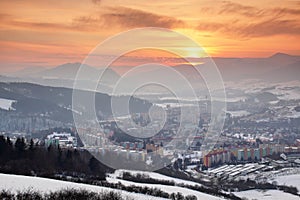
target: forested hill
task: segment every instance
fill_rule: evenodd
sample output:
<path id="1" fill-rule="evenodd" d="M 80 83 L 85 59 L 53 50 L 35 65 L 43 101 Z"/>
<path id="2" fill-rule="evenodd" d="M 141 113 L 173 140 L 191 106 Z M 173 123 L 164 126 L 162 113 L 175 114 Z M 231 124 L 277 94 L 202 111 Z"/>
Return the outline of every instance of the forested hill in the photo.
<path id="1" fill-rule="evenodd" d="M 0 83 L 0 130 L 17 130 L 40 129 L 63 126 L 65 124 L 72 124 L 73 120 L 72 109 L 72 98 L 73 90 L 67 88 L 43 86 L 29 83 Z M 99 118 L 109 117 L 112 113 L 111 108 L 111 96 L 101 93 L 95 93 L 95 107 Z M 130 107 L 133 108 L 132 112 L 145 112 L 150 107 L 150 103 L 140 99 L 132 98 L 130 102 Z M 83 96 L 88 96 L 89 91 L 80 91 Z M 121 100 L 126 98 L 123 96 L 116 98 Z M 8 102 L 12 104 L 8 108 L 7 106 Z"/>

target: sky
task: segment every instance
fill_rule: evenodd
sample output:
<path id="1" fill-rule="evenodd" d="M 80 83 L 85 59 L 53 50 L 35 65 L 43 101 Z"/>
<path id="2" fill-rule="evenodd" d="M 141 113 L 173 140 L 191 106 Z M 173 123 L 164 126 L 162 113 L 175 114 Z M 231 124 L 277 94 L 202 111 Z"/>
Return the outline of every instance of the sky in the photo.
<path id="1" fill-rule="evenodd" d="M 27 67 L 42 66 L 49 67 L 68 62 L 80 62 L 100 43 L 111 36 L 134 28 L 149 27 L 156 27 L 167 28 L 186 35 L 201 45 L 210 56 L 217 57 L 267 57 L 277 52 L 281 52 L 300 56 L 300 1 L 264 0 L 241 1 L 233 0 L 229 1 L 195 0 L 176 0 L 168 1 L 154 0 L 148 1 L 142 0 L 44 0 L 0 0 L 0 65 L 1 71 L 14 71 Z M 191 50 L 184 54 L 189 57 L 194 57 L 196 53 Z M 180 41 L 170 39 L 170 45 L 179 45 Z M 148 57 L 158 57 L 157 52 L 147 54 Z M 139 53 L 134 55 L 139 58 Z"/>

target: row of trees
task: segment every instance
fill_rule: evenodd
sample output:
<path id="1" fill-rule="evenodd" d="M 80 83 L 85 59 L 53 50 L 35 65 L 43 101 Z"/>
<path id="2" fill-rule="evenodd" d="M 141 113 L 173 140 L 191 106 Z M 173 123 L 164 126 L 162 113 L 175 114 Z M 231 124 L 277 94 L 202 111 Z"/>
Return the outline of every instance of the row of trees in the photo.
<path id="1" fill-rule="evenodd" d="M 9 191 L 4 190 L 0 191 L 0 199 L 15 200 L 51 200 L 55 199 L 74 200 L 126 200 L 131 200 L 127 198 L 123 198 L 120 193 L 112 192 L 114 191 L 108 192 L 100 192 L 98 193 L 86 190 L 66 189 L 58 191 L 51 191 L 53 192 L 43 194 L 39 192 L 30 190 L 26 191 L 20 191 L 16 193 L 13 193 Z"/>
<path id="2" fill-rule="evenodd" d="M 26 191 L 20 191 L 16 194 L 9 191 L 0 191 L 0 199 L 19 200 L 51 200 L 55 199 L 74 200 L 127 200 L 131 200 L 131 198 L 127 197 L 122 197 L 121 193 L 116 192 L 112 191 L 108 192 L 103 191 L 98 193 L 87 190 L 81 189 L 82 190 L 70 189 L 63 189 L 63 190 L 42 194 L 39 192 L 30 190 Z M 185 196 L 182 194 L 178 192 L 179 193 L 173 193 L 170 195 L 167 194 L 167 198 L 171 199 L 172 200 L 197 200 L 197 196 L 189 195 Z M 150 188 L 147 189 L 150 191 L 154 191 L 154 189 Z"/>
<path id="3" fill-rule="evenodd" d="M 218 189 L 218 188 L 202 186 L 198 185 L 179 184 L 169 180 L 162 180 L 154 179 L 147 175 L 138 173 L 138 174 L 133 175 L 129 172 L 123 172 L 122 177 L 118 177 L 124 180 L 136 182 L 140 183 L 155 184 L 165 185 L 183 187 L 181 188 L 186 188 L 200 192 L 226 198 L 227 199 L 240 200 L 242 199 L 232 194 L 225 193 Z"/>
<path id="4" fill-rule="evenodd" d="M 0 172 L 9 173 L 28 175 L 35 175 L 47 177 L 53 177 L 59 174 L 67 176 L 69 175 L 86 178 L 90 176 L 94 179 L 103 180 L 105 179 L 105 173 L 113 171 L 109 168 L 102 164 L 85 150 L 67 149 L 62 149 L 59 147 L 49 146 L 48 148 L 34 144 L 33 140 L 27 143 L 24 138 L 17 138 L 14 144 L 9 137 L 0 136 Z"/>

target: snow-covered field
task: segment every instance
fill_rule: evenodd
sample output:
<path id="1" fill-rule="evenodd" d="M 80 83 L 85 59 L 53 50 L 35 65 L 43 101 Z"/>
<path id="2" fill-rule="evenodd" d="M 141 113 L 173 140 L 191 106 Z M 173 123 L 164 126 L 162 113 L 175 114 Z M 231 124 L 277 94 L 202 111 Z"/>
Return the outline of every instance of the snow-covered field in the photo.
<path id="1" fill-rule="evenodd" d="M 227 111 L 227 113 L 230 113 L 232 117 L 237 117 L 246 116 L 250 114 L 248 111 L 244 110 L 240 110 L 236 111 Z"/>
<path id="2" fill-rule="evenodd" d="M 167 186 L 165 185 L 153 184 L 135 183 L 135 182 L 118 179 L 117 177 L 122 177 L 122 172 L 128 172 L 133 175 L 142 174 L 146 175 L 151 178 L 159 180 L 163 180 L 174 181 L 175 184 L 200 185 L 199 183 L 179 179 L 163 175 L 153 172 L 149 172 L 126 170 L 116 170 L 114 174 L 110 174 L 107 180 L 108 182 L 115 183 L 121 182 L 124 185 L 128 186 L 132 185 L 139 186 L 145 186 L 154 188 L 158 188 L 167 193 L 179 192 L 185 195 L 195 195 L 199 199 L 211 200 L 218 199 L 223 199 L 221 198 L 210 195 L 185 188 L 180 187 L 176 186 Z M 300 199 L 300 198 L 296 196 L 282 191 L 274 190 L 268 190 L 264 191 L 260 190 L 248 190 L 250 191 L 236 192 L 234 194 L 242 198 L 244 197 L 248 199 L 277 200 L 281 200 L 290 199 L 288 200 Z M 277 181 L 279 185 L 296 186 L 300 192 L 300 173 L 295 175 L 289 175 L 276 177 L 273 181 Z"/>
<path id="3" fill-rule="evenodd" d="M 270 92 L 276 95 L 279 99 L 286 100 L 291 100 L 300 99 L 299 86 L 299 82 L 296 83 L 286 83 L 281 84 L 277 85 L 274 89 L 270 90 L 267 91 Z"/>
<path id="4" fill-rule="evenodd" d="M 147 196 L 142 194 L 130 193 L 125 191 L 114 189 L 97 186 L 69 182 L 50 179 L 36 177 L 32 177 L 16 175 L 0 174 L 0 190 L 4 189 L 9 190 L 13 192 L 22 191 L 29 189 L 43 193 L 46 193 L 52 191 L 58 191 L 58 190 L 71 188 L 78 189 L 84 189 L 95 192 L 108 192 L 113 191 L 120 194 L 124 197 L 128 197 L 133 199 L 142 200 L 152 200 L 164 199 L 151 196 Z M 153 188 L 157 188 L 161 190 L 170 194 L 180 192 L 185 196 L 190 195 L 195 195 L 198 199 L 213 200 L 218 200 L 224 198 L 217 197 L 185 188 L 174 186 L 169 186 L 154 184 L 144 184 L 127 181 L 118 179 L 114 177 L 123 171 L 119 170 L 116 173 L 107 178 L 107 182 L 116 183 L 120 182 L 127 186 L 133 185 L 138 186 L 147 186 Z M 151 172 L 145 172 L 153 178 L 160 179 L 168 180 L 172 180 L 176 183 L 183 183 L 193 185 L 198 184 L 190 181 L 183 181 L 179 179 L 169 177 L 155 173 Z M 135 173 L 141 173 L 136 171 Z"/>
<path id="5" fill-rule="evenodd" d="M 291 175 L 279 176 L 274 179 L 274 181 L 277 181 L 278 185 L 280 185 L 293 186 L 297 188 L 299 193 L 300 193 L 300 174 L 293 174 L 295 175 Z"/>
<path id="6" fill-rule="evenodd" d="M 78 189 L 84 189 L 95 192 L 108 192 L 113 191 L 120 194 L 124 197 L 140 200 L 164 199 L 151 196 L 147 196 L 142 194 L 130 193 L 125 191 L 114 189 L 90 185 L 62 181 L 50 179 L 36 177 L 32 177 L 16 175 L 0 174 L 0 190 L 4 189 L 9 190 L 13 192 L 22 191 L 29 189 L 40 192 L 45 193 L 52 191 L 58 191 L 58 190 L 71 188 Z M 224 199 L 189 189 L 176 186 L 170 186 L 155 184 L 149 184 L 137 183 L 129 181 L 119 179 L 115 178 L 123 172 L 123 170 L 117 170 L 116 173 L 110 175 L 107 179 L 108 182 L 115 183 L 121 182 L 123 185 L 128 186 L 132 185 L 144 187 L 145 186 L 152 188 L 157 188 L 161 190 L 170 194 L 180 192 L 185 196 L 190 195 L 195 195 L 198 199 L 213 200 Z M 281 200 L 286 199 L 293 200 L 300 199 L 299 197 L 291 194 L 276 190 L 247 190 L 249 191 L 234 192 L 235 195 L 240 197 L 249 199 L 270 200 Z M 190 181 L 185 181 L 178 179 L 162 175 L 153 172 L 149 172 L 129 171 L 133 174 L 141 173 L 146 174 L 155 179 L 164 180 L 168 180 L 173 181 L 176 183 L 182 183 L 191 185 L 198 184 Z M 281 176 L 274 179 L 280 184 L 291 185 L 296 186 L 299 190 L 300 182 L 300 174 L 295 175 L 291 175 Z"/>
<path id="7" fill-rule="evenodd" d="M 111 183 L 116 183 L 121 182 L 123 185 L 128 186 L 134 185 L 137 186 L 144 187 L 146 186 L 152 188 L 157 188 L 161 190 L 170 194 L 179 192 L 181 193 L 185 196 L 189 195 L 193 195 L 197 197 L 197 199 L 213 200 L 217 200 L 224 199 L 220 197 L 216 197 L 208 194 L 203 193 L 193 190 L 176 186 L 170 186 L 155 184 L 151 184 L 137 183 L 129 181 L 121 180 L 122 179 L 107 178 L 107 181 Z"/>
<path id="8" fill-rule="evenodd" d="M 186 188 L 184 188 L 176 186 L 169 186 L 157 184 L 153 184 L 137 183 L 135 182 L 122 180 L 117 178 L 124 170 L 117 170 L 115 173 L 106 178 L 107 181 L 111 183 L 116 183 L 121 182 L 123 185 L 128 186 L 133 185 L 143 187 L 147 186 L 148 187 L 153 188 L 157 188 L 161 190 L 170 194 L 179 192 L 183 194 L 185 196 L 189 195 L 193 195 L 197 197 L 197 199 L 202 200 L 200 199 L 211 200 L 219 200 L 224 198 L 218 197 L 196 191 Z M 160 180 L 166 180 L 173 181 L 176 183 L 182 183 L 190 185 L 200 185 L 200 184 L 190 181 L 186 181 L 179 179 L 174 178 L 158 174 L 159 173 L 150 172 L 130 171 L 126 170 L 132 174 L 136 174 L 139 173 L 149 175 L 149 177 Z"/>
<path id="9" fill-rule="evenodd" d="M 84 184 L 75 183 L 62 181 L 43 178 L 14 175 L 0 174 L 0 190 L 4 189 L 9 190 L 13 192 L 22 191 L 29 189 L 40 192 L 45 193 L 52 191 L 57 191 L 63 189 L 71 188 L 78 189 L 84 189 L 95 192 L 108 192 L 113 191 L 120 194 L 124 197 L 126 197 L 138 200 L 159 200 L 164 198 L 158 198 L 151 196 L 147 196 L 142 194 L 130 193 L 125 191 L 114 189 L 96 186 Z"/>
<path id="10" fill-rule="evenodd" d="M 0 109 L 7 110 L 14 109 L 12 107 L 12 103 L 17 102 L 14 100 L 0 98 Z"/>
<path id="11" fill-rule="evenodd" d="M 299 196 L 298 196 L 283 192 L 284 191 L 272 190 L 265 190 L 267 191 L 259 190 L 247 190 L 249 191 L 235 192 L 234 193 L 235 195 L 241 198 L 246 198 L 250 200 L 254 199 L 261 200 L 299 200 L 300 198 Z"/>

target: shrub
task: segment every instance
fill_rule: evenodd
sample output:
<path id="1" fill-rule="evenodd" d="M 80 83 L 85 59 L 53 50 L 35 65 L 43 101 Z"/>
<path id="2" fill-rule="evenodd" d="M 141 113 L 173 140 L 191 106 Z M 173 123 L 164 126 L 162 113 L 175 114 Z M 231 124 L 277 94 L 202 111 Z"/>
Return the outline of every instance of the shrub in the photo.
<path id="1" fill-rule="evenodd" d="M 0 190 L 0 199 L 5 200 L 9 200 L 14 198 L 14 193 L 13 195 L 10 191 L 6 190 L 2 190 L 1 192 Z"/>
<path id="2" fill-rule="evenodd" d="M 89 191 L 82 189 L 79 190 L 75 189 L 64 189 L 59 191 L 51 192 L 48 194 L 42 194 L 38 192 L 31 190 L 24 191 L 20 191 L 15 194 L 7 190 L 2 190 L 0 193 L 0 199 L 3 200 L 55 200 L 59 199 L 68 200 L 125 200 L 120 194 L 112 191 L 110 192 L 102 192 L 98 193 Z M 126 200 L 130 200 L 127 197 Z"/>

